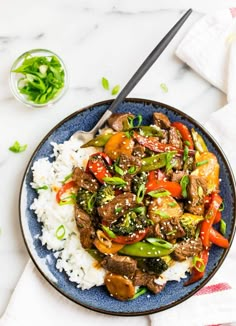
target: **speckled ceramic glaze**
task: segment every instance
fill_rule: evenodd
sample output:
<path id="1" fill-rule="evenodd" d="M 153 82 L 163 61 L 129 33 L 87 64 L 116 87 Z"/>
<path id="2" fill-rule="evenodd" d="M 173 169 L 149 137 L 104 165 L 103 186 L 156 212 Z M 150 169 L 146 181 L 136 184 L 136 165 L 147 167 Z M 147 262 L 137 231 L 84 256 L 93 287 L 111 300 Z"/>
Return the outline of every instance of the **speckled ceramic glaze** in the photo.
<path id="1" fill-rule="evenodd" d="M 198 282 L 187 287 L 183 285 L 186 279 L 180 282 L 173 281 L 168 283 L 165 288 L 160 294 L 156 295 L 150 293 L 144 295 L 133 301 L 123 302 L 116 300 L 108 295 L 106 289 L 102 286 L 83 291 L 77 288 L 75 284 L 69 281 L 67 275 L 58 271 L 55 266 L 56 262 L 55 258 L 52 252 L 48 250 L 43 246 L 38 238 L 41 232 L 41 225 L 37 221 L 36 216 L 30 207 L 37 194 L 30 186 L 32 179 L 32 175 L 31 168 L 35 161 L 43 157 L 50 157 L 52 151 L 51 142 L 62 143 L 70 138 L 73 133 L 78 130 L 90 130 L 108 107 L 111 101 L 107 101 L 95 104 L 76 112 L 64 120 L 49 132 L 39 145 L 33 155 L 27 167 L 22 184 L 20 199 L 20 221 L 25 242 L 30 255 L 39 270 L 44 276 L 57 290 L 70 299 L 81 305 L 96 311 L 116 315 L 127 315 L 134 316 L 152 313 L 167 309 L 185 300 L 191 296 L 210 280 L 223 262 L 229 249 L 224 250 L 213 245 L 211 250 L 209 259 L 204 278 Z M 143 117 L 143 124 L 148 126 L 152 121 L 152 113 L 158 111 L 167 115 L 171 121 L 183 121 L 189 128 L 194 127 L 204 138 L 210 151 L 212 151 L 218 158 L 221 168 L 220 176 L 221 180 L 221 193 L 224 199 L 225 204 L 225 208 L 223 212 L 223 217 L 227 224 L 227 232 L 226 236 L 232 243 L 235 227 L 235 184 L 230 166 L 225 156 L 219 146 L 212 138 L 206 130 L 191 118 L 180 111 L 167 105 L 153 101 L 138 99 L 128 99 L 121 104 L 117 112 L 131 112 L 136 115 L 141 114 Z"/>

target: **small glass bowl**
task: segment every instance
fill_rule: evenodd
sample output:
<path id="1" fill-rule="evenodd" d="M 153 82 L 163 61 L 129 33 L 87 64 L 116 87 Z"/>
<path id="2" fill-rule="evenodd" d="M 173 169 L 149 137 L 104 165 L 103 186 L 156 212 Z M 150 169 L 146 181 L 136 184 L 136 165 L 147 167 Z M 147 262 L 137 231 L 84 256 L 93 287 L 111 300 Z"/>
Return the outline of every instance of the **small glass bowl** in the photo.
<path id="1" fill-rule="evenodd" d="M 68 74 L 65 65 L 63 61 L 58 55 L 53 52 L 49 50 L 43 49 L 33 49 L 24 53 L 15 60 L 11 68 L 10 73 L 10 88 L 13 94 L 17 100 L 29 107 L 36 107 L 34 108 L 46 107 L 51 106 L 61 99 L 62 97 L 65 93 L 68 87 Z M 26 95 L 21 93 L 20 92 L 18 88 L 19 79 L 23 78 L 23 74 L 14 72 L 12 72 L 20 66 L 21 66 L 26 56 L 32 56 L 30 57 L 38 56 L 47 57 L 51 56 L 55 56 L 59 61 L 64 71 L 64 85 L 63 87 L 54 98 L 50 99 L 48 102 L 40 104 L 41 103 L 36 103 L 28 99 Z"/>

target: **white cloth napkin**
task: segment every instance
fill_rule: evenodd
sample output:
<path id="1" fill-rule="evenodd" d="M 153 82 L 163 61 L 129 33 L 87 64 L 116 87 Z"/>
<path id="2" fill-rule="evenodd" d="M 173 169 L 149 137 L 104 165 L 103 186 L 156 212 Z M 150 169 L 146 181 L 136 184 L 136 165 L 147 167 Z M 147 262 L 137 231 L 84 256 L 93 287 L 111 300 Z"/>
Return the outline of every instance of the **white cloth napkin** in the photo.
<path id="1" fill-rule="evenodd" d="M 236 278 L 234 272 L 236 257 L 236 242 L 234 241 L 230 253 L 222 266 L 213 279 L 195 295 L 183 303 L 168 310 L 148 316 L 128 318 L 108 316 L 90 311 L 71 302 L 61 295 L 45 281 L 30 261 L 29 262 L 15 290 L 5 313 L 0 322 L 0 326 L 37 326 L 54 324 L 58 326 L 67 325 L 71 326 L 85 324 L 90 325 L 94 323 L 98 325 L 120 325 L 120 323 L 143 326 L 151 324 L 155 326 L 170 326 L 174 325 L 189 326 L 218 325 L 222 323 L 233 323 L 236 319 Z M 236 175 L 236 152 L 233 145 L 236 140 L 236 88 L 236 33 L 236 19 L 232 17 L 236 15 L 236 9 L 219 11 L 212 15 L 208 15 L 196 23 L 181 43 L 177 50 L 177 55 L 200 75 L 227 94 L 228 105 L 214 113 L 206 124 L 207 128 L 223 147 Z"/>

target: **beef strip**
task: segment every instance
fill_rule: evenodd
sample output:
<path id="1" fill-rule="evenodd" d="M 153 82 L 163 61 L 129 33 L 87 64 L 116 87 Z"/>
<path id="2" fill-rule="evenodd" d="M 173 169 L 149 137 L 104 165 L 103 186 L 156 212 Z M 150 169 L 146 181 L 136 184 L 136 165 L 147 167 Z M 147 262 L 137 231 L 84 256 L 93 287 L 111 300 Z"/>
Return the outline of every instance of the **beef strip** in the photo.
<path id="1" fill-rule="evenodd" d="M 124 172 L 126 174 L 130 168 L 134 168 L 135 169 L 132 173 L 132 175 L 134 175 L 138 173 L 142 165 L 142 160 L 137 157 L 133 156 L 129 156 L 122 154 L 121 153 L 119 160 L 119 166 Z"/>
<path id="2" fill-rule="evenodd" d="M 92 224 L 92 221 L 89 215 L 76 205 L 75 208 L 75 216 L 76 224 L 78 228 L 80 235 L 80 240 L 83 247 L 84 248 L 91 248 L 95 237 L 95 230 Z"/>
<path id="3" fill-rule="evenodd" d="M 127 276 L 128 278 L 132 278 L 134 275 L 137 268 L 137 261 L 134 259 L 128 256 L 124 256 L 114 255 L 110 256 L 108 255 L 102 260 L 101 265 L 107 270 L 113 273 L 115 273 L 123 276 Z"/>
<path id="4" fill-rule="evenodd" d="M 167 241 L 171 241 L 171 242 L 176 239 L 181 238 L 185 236 L 185 232 L 181 225 L 178 217 L 174 217 L 170 218 L 162 218 L 159 223 L 161 232 L 165 237 Z"/>
<path id="5" fill-rule="evenodd" d="M 136 157 L 142 158 L 145 157 L 145 147 L 139 144 L 135 144 L 133 150 L 132 155 Z"/>
<path id="6" fill-rule="evenodd" d="M 171 126 L 169 130 L 169 144 L 171 144 L 176 147 L 181 149 L 183 148 L 183 144 L 182 139 L 180 134 L 176 128 Z"/>
<path id="7" fill-rule="evenodd" d="M 165 115 L 159 112 L 155 112 L 154 114 L 153 112 L 153 118 L 154 124 L 161 128 L 162 129 L 169 129 L 171 125 L 171 123 L 168 117 Z"/>
<path id="8" fill-rule="evenodd" d="M 97 208 L 98 213 L 99 215 L 105 223 L 110 224 L 116 221 L 119 217 L 123 215 L 130 209 L 136 206 L 136 196 L 128 191 L 117 196 L 112 200 L 108 203 Z M 121 211 L 116 209 L 121 208 Z"/>
<path id="9" fill-rule="evenodd" d="M 111 115 L 111 116 L 108 120 L 108 124 L 113 130 L 118 131 L 127 130 L 128 124 L 128 117 L 134 118 L 134 115 L 130 113 L 115 113 Z"/>
<path id="10" fill-rule="evenodd" d="M 158 284 L 154 281 L 157 279 L 157 275 L 150 274 L 145 272 L 143 272 L 140 270 L 136 270 L 133 282 L 135 286 L 147 286 L 147 288 L 151 291 L 156 294 L 162 291 L 165 285 L 166 284 Z"/>
<path id="11" fill-rule="evenodd" d="M 99 184 L 97 180 L 90 174 L 85 172 L 82 168 L 78 167 L 77 167 L 73 170 L 72 179 L 78 188 L 83 188 L 91 192 L 95 192 L 98 190 L 99 186 Z"/>
<path id="12" fill-rule="evenodd" d="M 204 199 L 207 193 L 207 184 L 206 180 L 202 177 L 191 175 L 189 177 L 189 183 L 187 189 L 187 195 L 188 201 L 185 207 L 186 210 L 191 213 L 197 215 L 203 215 L 204 213 Z"/>
<path id="13" fill-rule="evenodd" d="M 182 170 L 174 172 L 173 172 L 171 176 L 171 181 L 179 183 L 183 176 L 187 174 L 186 173 L 185 171 L 180 171 Z"/>
<path id="14" fill-rule="evenodd" d="M 178 261 L 182 261 L 190 257 L 198 255 L 202 250 L 203 249 L 202 242 L 200 238 L 196 239 L 188 239 L 180 242 L 176 244 L 176 246 L 174 252 L 171 254 L 173 258 L 174 259 Z"/>

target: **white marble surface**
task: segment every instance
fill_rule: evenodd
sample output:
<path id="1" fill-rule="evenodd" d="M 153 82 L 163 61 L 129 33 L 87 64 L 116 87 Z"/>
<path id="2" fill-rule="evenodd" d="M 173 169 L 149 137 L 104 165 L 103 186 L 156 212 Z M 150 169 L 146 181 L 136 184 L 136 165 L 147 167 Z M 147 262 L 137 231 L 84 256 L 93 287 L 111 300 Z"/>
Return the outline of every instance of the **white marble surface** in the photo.
<path id="1" fill-rule="evenodd" d="M 101 76 L 107 77 L 112 85 L 124 85 L 159 40 L 190 6 L 195 10 L 184 26 L 163 54 L 129 96 L 161 101 L 179 108 L 200 121 L 205 122 L 211 113 L 226 104 L 225 95 L 198 76 L 181 62 L 174 54 L 175 48 L 190 26 L 205 13 L 211 10 L 236 5 L 236 1 L 208 1 L 204 0 L 192 1 L 120 0 L 83 1 L 79 0 L 20 0 L 0 0 L 0 173 L 1 177 L 0 188 L 0 226 L 1 230 L 0 241 L 0 315 L 2 314 L 29 257 L 24 245 L 19 226 L 18 201 L 20 183 L 27 163 L 37 145 L 46 133 L 59 121 L 79 108 L 98 101 L 110 98 L 110 94 L 101 87 Z M 26 107 L 15 100 L 10 91 L 8 83 L 9 70 L 16 57 L 25 51 L 34 48 L 45 48 L 57 52 L 64 60 L 69 72 L 70 82 L 68 93 L 53 108 L 35 109 Z M 23 144 L 28 143 L 28 148 L 24 153 L 16 154 L 9 152 L 8 147 L 16 140 Z M 160 83 L 165 83 L 170 91 L 164 93 L 160 87 Z"/>

